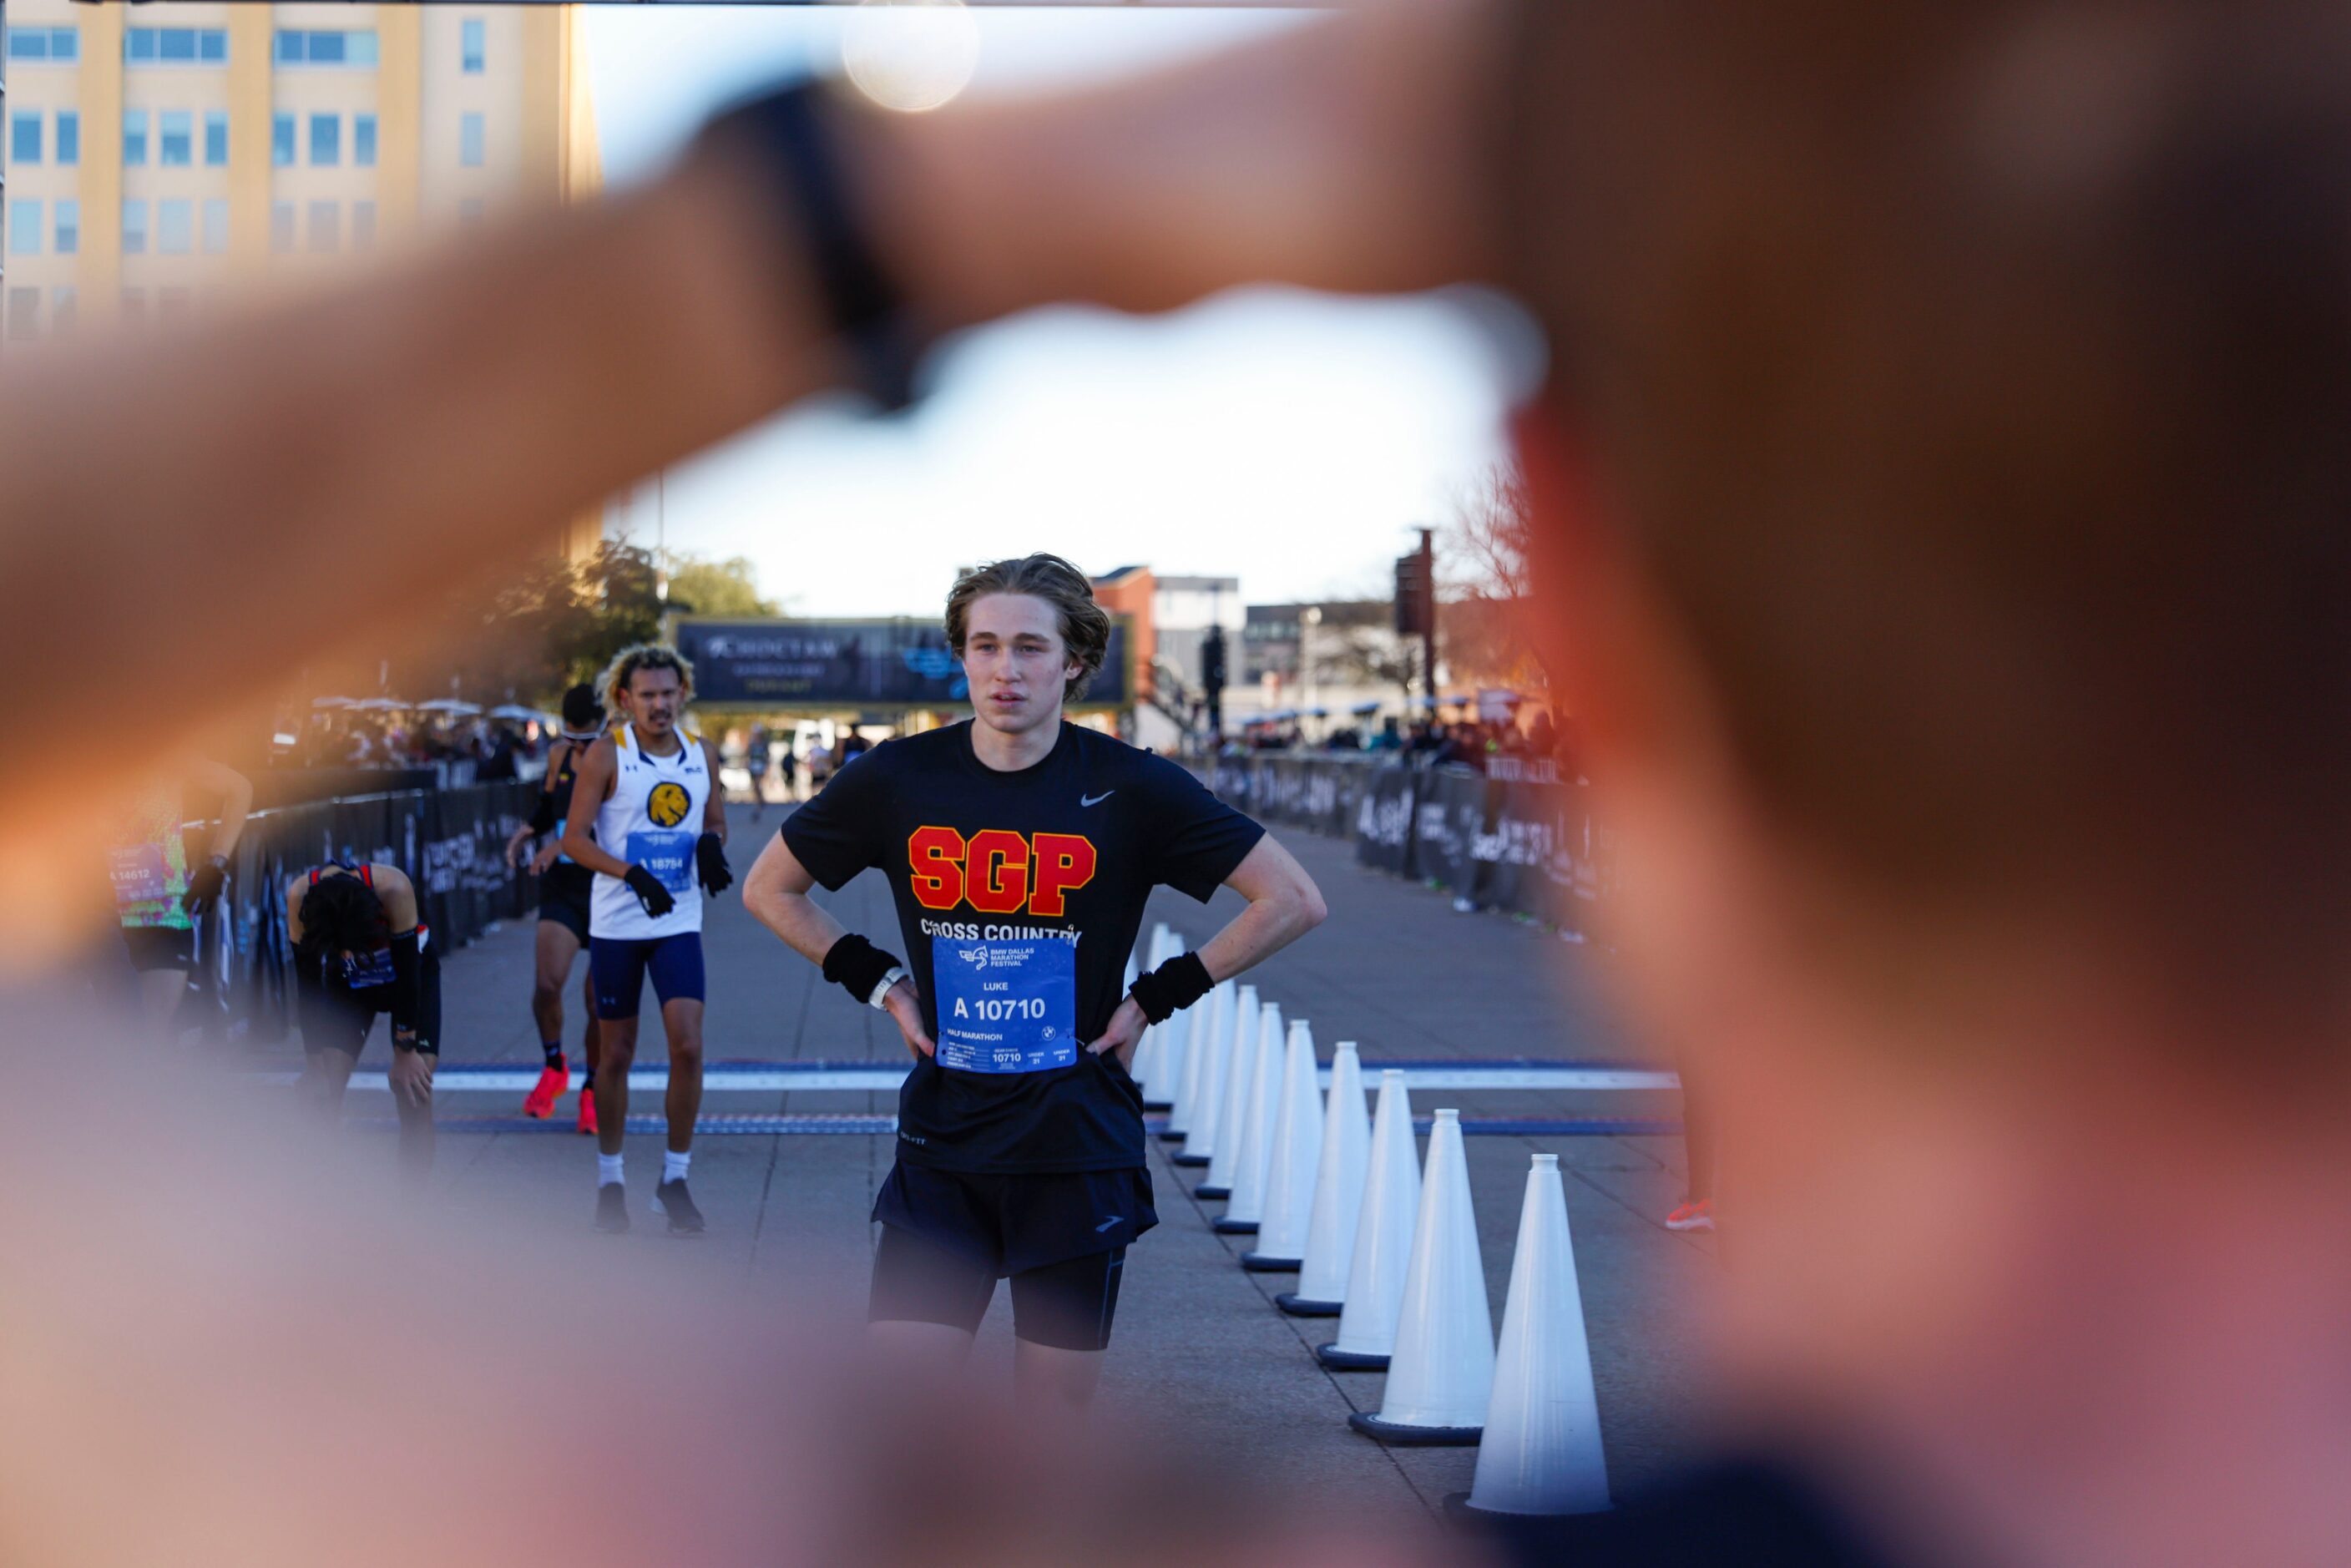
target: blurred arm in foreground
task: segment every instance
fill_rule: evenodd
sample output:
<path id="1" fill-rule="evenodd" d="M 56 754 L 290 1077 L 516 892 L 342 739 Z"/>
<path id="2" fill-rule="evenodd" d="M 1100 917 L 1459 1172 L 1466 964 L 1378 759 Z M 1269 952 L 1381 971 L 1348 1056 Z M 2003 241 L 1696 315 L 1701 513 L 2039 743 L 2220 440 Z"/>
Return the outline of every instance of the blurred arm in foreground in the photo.
<path id="1" fill-rule="evenodd" d="M 0 386 L 0 581 L 42 585 L 13 599 L 0 635 L 6 657 L 71 643 L 52 693 L 70 708 L 131 695 L 193 728 L 228 700 L 340 643 L 348 606 L 315 584 L 365 580 L 377 602 L 401 605 L 542 538 L 559 518 L 844 376 L 770 172 L 706 138 L 665 179 L 591 206 L 549 214 L 389 276 L 206 329 L 19 359 Z M 1473 142 L 1466 100 L 1483 7 L 1353 16 L 1113 92 L 900 117 L 852 113 L 842 140 L 859 207 L 916 315 L 938 331 L 1063 298 L 1152 310 L 1252 278 L 1376 290 L 1440 284 L 1476 270 Z M 0 816 L 37 783 L 20 758 L 0 770 Z M 122 433 L 138 433 L 139 460 L 121 460 Z"/>

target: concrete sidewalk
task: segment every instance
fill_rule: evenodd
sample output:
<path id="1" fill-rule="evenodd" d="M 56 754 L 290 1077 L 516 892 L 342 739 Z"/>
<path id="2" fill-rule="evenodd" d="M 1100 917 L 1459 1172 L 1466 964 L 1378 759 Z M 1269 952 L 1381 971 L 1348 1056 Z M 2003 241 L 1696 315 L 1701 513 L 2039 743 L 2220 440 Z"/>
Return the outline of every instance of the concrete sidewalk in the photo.
<path id="1" fill-rule="evenodd" d="M 1222 1207 L 1189 1197 L 1199 1172 L 1172 1166 L 1155 1139 L 1151 1156 L 1163 1224 L 1133 1249 L 1104 1391 L 1106 1420 L 1123 1410 L 1171 1424 L 1186 1441 L 1264 1478 L 1380 1503 L 1431 1508 L 1468 1483 L 1473 1450 L 1384 1449 L 1345 1427 L 1349 1411 L 1379 1407 L 1382 1377 L 1323 1373 L 1310 1351 L 1335 1333 L 1335 1321 L 1288 1319 L 1270 1303 L 1296 1277 L 1244 1273 L 1236 1259 L 1250 1239 L 1216 1237 L 1207 1226 Z M 590 1142 L 569 1132 L 574 1102 L 566 1097 L 552 1130 L 444 1133 L 435 1182 L 453 1211 L 498 1215 L 579 1239 L 613 1269 L 689 1270 L 718 1291 L 852 1322 L 860 1312 L 872 1251 L 871 1197 L 893 1159 L 893 1138 L 862 1134 L 706 1136 L 697 1141 L 693 1184 L 712 1228 L 699 1244 L 673 1243 L 644 1208 L 659 1170 L 659 1139 L 632 1137 L 629 1178 L 636 1230 L 619 1239 L 590 1233 L 595 1168 Z M 1297 833 L 1285 841 L 1321 883 L 1333 913 L 1323 928 L 1250 977 L 1291 1018 L 1311 1019 L 1320 1051 L 1350 1039 L 1377 1058 L 1635 1058 L 1593 998 L 1591 954 L 1499 915 L 1455 915 L 1445 896 L 1355 866 L 1349 843 Z M 1695 1369 L 1681 1359 L 1697 1299 L 1715 1272 L 1710 1239 L 1673 1235 L 1660 1222 L 1682 1191 L 1677 1137 L 1480 1137 L 1467 1140 L 1491 1304 L 1499 1325 L 1530 1153 L 1541 1148 L 1562 1155 L 1613 1480 L 1620 1491 L 1655 1475 L 1690 1444 Z M 751 921 L 733 892 L 716 902 L 707 930 L 709 1060 L 904 1061 L 904 1047 L 884 1016 L 852 1001 Z M 528 1010 L 532 930 L 528 921 L 499 930 L 444 961 L 444 1051 L 451 1061 L 535 1064 L 538 1052 Z M 1674 1092 L 1446 1092 L 1415 1096 L 1419 1113 L 1451 1103 L 1473 1114 L 1677 1115 Z M 893 1111 L 891 1093 L 801 1091 L 711 1094 L 705 1114 Z M 897 946 L 885 883 L 871 873 L 825 901 L 849 926 Z M 1228 892 L 1205 907 L 1163 890 L 1151 911 L 1197 943 L 1240 906 Z M 445 1094 L 444 1117 L 513 1113 L 518 1094 Z M 771 808 L 758 823 L 735 814 L 738 875 L 781 817 Z M 1003 1361 L 1010 1315 L 1000 1291 L 980 1353 L 987 1363 Z M 639 1064 L 660 1062 L 659 1026 L 649 998 Z M 388 1113 L 382 1095 L 353 1092 L 349 1114 L 369 1121 Z M 579 1030 L 576 971 L 568 1030 L 575 1051 Z M 658 1113 L 658 1095 L 638 1094 L 633 1111 Z M 387 1050 L 379 1029 L 366 1065 L 380 1065 Z"/>

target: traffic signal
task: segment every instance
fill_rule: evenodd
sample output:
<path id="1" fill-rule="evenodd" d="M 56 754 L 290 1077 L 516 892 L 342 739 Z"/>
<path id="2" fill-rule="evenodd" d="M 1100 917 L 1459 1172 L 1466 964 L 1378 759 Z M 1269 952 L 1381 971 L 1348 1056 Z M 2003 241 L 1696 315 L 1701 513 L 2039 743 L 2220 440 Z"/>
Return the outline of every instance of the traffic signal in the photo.
<path id="1" fill-rule="evenodd" d="M 1211 694 L 1220 693 L 1227 685 L 1226 645 L 1221 626 L 1211 626 L 1204 639 L 1201 649 L 1202 685 Z"/>
<path id="2" fill-rule="evenodd" d="M 1422 636 L 1434 630 L 1434 610 L 1429 556 L 1417 551 L 1396 559 L 1395 580 L 1395 626 L 1399 636 Z"/>

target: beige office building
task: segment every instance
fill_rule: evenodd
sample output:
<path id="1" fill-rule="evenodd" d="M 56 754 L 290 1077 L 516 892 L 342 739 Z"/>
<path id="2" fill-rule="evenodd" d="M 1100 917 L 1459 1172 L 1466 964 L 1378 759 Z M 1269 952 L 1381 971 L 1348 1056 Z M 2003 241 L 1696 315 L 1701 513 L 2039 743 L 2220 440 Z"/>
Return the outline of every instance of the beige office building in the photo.
<path id="1" fill-rule="evenodd" d="M 405 237 L 454 230 L 508 206 L 576 197 L 596 189 L 601 176 L 580 33 L 571 7 L 549 5 L 89 5 L 64 0 L 7 0 L 0 160 L 5 165 L 5 318 L 9 340 L 42 338 L 102 316 L 166 319 L 199 307 L 207 292 L 234 278 L 309 270 Z"/>

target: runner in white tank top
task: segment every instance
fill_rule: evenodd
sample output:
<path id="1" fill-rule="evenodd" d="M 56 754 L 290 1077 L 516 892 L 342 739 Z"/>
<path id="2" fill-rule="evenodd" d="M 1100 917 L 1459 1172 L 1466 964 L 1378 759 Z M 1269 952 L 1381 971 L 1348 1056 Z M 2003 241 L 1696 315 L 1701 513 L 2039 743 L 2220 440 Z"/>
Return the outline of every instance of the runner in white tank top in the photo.
<path id="1" fill-rule="evenodd" d="M 641 644 L 619 654 L 601 683 L 609 707 L 621 721 L 580 758 L 562 851 L 596 874 L 590 897 L 589 946 L 601 1043 L 595 1091 L 599 1147 L 597 1228 L 622 1231 L 629 1226 L 622 1155 L 642 991 L 649 977 L 659 1000 L 670 1056 L 667 1154 L 653 1204 L 674 1235 L 700 1235 L 705 1222 L 685 1185 L 700 1100 L 705 978 L 700 934 L 704 894 L 721 893 L 733 880 L 723 852 L 726 827 L 714 748 L 679 727 L 692 688 L 692 666 L 671 648 Z"/>

